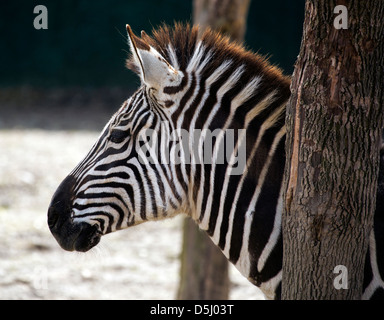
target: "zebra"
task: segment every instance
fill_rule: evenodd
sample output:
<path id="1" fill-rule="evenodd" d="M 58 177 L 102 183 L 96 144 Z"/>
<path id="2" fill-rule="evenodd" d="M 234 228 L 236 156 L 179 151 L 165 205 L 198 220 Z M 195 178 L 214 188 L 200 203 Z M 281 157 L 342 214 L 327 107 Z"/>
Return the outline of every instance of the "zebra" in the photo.
<path id="1" fill-rule="evenodd" d="M 86 156 L 61 183 L 52 198 L 48 211 L 48 224 L 52 234 L 64 250 L 86 251 L 97 245 L 103 235 L 148 221 L 166 219 L 181 213 L 187 214 L 206 232 L 225 255 L 249 281 L 260 288 L 268 299 L 281 298 L 282 264 L 282 243 L 281 221 L 283 201 L 283 176 L 285 161 L 285 112 L 290 93 L 290 79 L 264 58 L 231 41 L 227 37 L 208 29 L 200 37 L 197 26 L 177 23 L 172 27 L 163 24 L 149 36 L 143 30 L 140 37 L 135 35 L 129 25 L 126 26 L 131 54 L 126 63 L 127 67 L 139 75 L 141 84 L 137 91 L 123 103 L 103 129 L 98 139 Z M 383 251 L 384 239 L 378 232 L 372 232 L 366 260 L 363 299 L 384 297 L 384 259 L 376 254 Z M 195 161 L 168 161 L 166 151 L 177 149 L 181 160 L 187 154 L 199 153 L 207 145 L 206 132 L 220 131 L 210 140 L 213 153 L 208 163 Z M 189 133 L 188 141 L 180 143 L 173 139 L 152 141 L 152 150 L 144 138 L 148 131 L 163 136 L 184 130 Z M 375 219 L 375 231 L 384 226 L 384 183 L 378 188 L 378 201 Z M 236 157 L 244 160 L 240 172 L 234 173 Z M 230 154 L 224 161 L 218 161 L 217 153 L 224 150 Z M 227 131 L 232 133 L 232 147 L 225 144 Z M 381 167 L 380 176 L 384 182 L 384 167 Z M 163 150 L 158 155 L 152 153 L 157 149 Z M 196 130 L 204 133 L 194 136 Z"/>

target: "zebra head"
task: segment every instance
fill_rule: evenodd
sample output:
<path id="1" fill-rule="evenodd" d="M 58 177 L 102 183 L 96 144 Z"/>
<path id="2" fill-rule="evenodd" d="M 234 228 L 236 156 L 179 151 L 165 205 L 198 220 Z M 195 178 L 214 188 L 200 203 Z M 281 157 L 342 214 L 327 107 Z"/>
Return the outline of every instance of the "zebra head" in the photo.
<path id="1" fill-rule="evenodd" d="M 185 192 L 177 182 L 178 168 L 172 167 L 165 161 L 146 162 L 146 155 L 142 148 L 145 143 L 139 138 L 150 132 L 158 133 L 163 129 L 171 130 L 173 126 L 170 109 L 176 107 L 184 91 L 186 77 L 185 72 L 181 71 L 173 51 L 167 58 L 143 39 L 150 38 L 143 32 L 141 38 L 135 36 L 127 24 L 128 38 L 132 56 L 126 64 L 141 77 L 141 86 L 120 108 L 112 117 L 103 130 L 100 136 L 88 154 L 62 182 L 53 196 L 48 211 L 48 224 L 52 233 L 63 249 L 81 251 L 87 251 L 98 243 L 102 235 L 150 220 L 174 216 L 178 213 L 187 211 Z"/>

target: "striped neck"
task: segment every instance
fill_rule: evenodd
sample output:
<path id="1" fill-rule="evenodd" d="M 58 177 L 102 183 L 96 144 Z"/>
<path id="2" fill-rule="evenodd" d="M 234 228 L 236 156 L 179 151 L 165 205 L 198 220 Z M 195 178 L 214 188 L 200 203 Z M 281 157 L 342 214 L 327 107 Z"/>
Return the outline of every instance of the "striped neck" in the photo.
<path id="1" fill-rule="evenodd" d="M 219 59 L 223 53 L 210 48 L 203 40 L 196 47 L 191 59 L 184 72 L 184 81 L 183 102 L 172 111 L 172 121 L 176 128 L 185 129 L 190 135 L 189 145 L 191 154 L 197 150 L 203 153 L 207 138 L 212 140 L 212 154 L 217 155 L 224 150 L 228 151 L 228 140 L 232 140 L 232 153 L 225 163 L 220 162 L 213 156 L 210 163 L 192 163 L 182 167 L 180 174 L 188 183 L 188 194 L 191 216 L 221 249 L 228 259 L 252 282 L 259 286 L 266 281 L 265 290 L 273 295 L 281 276 L 280 268 L 264 268 L 274 256 L 273 251 L 280 251 L 281 202 L 281 186 L 285 160 L 284 146 L 285 142 L 285 107 L 290 94 L 289 81 L 273 68 L 263 66 L 265 62 L 236 56 L 242 54 L 235 51 L 226 54 L 226 59 Z M 241 172 L 234 173 L 234 167 L 227 163 L 232 159 L 236 159 Z M 193 134 L 197 129 L 206 132 L 205 139 Z M 281 254 L 275 264 L 281 266 Z"/>

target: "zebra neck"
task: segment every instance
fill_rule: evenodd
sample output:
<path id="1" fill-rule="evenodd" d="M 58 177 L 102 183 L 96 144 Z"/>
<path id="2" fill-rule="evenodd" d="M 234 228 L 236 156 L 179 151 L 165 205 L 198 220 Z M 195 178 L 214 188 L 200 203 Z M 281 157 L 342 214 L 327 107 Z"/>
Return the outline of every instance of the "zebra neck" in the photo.
<path id="1" fill-rule="evenodd" d="M 240 50 L 231 51 L 224 55 L 217 56 L 217 50 L 212 50 L 200 43 L 193 54 L 184 74 L 185 78 L 180 101 L 170 108 L 175 127 L 187 131 L 193 138 L 189 140 L 189 152 L 193 153 L 195 147 L 199 151 L 205 143 L 195 137 L 194 130 L 202 130 L 212 134 L 218 130 L 213 145 L 213 156 L 210 163 L 201 162 L 197 164 L 192 162 L 185 166 L 181 165 L 178 175 L 184 190 L 188 193 L 188 205 L 192 217 L 220 248 L 228 259 L 240 270 L 242 274 L 253 282 L 259 284 L 278 276 L 280 269 L 269 268 L 271 275 L 265 270 L 270 258 L 275 256 L 274 250 L 279 247 L 281 216 L 281 188 L 285 159 L 285 114 L 286 104 L 290 94 L 289 80 L 280 73 L 255 57 L 251 58 Z M 227 158 L 227 163 L 218 162 L 216 154 L 229 149 L 225 145 L 228 132 L 233 132 L 233 142 L 232 157 Z M 238 155 L 238 171 L 229 164 Z M 281 254 L 275 266 L 281 265 Z M 240 156 L 241 150 L 246 153 Z"/>
<path id="2" fill-rule="evenodd" d="M 281 221 L 282 199 L 282 182 L 285 159 L 284 147 L 286 130 L 283 117 L 287 97 L 280 99 L 278 103 L 273 99 L 275 92 L 267 95 L 245 114 L 242 131 L 237 136 L 235 152 L 240 150 L 241 145 L 245 146 L 246 154 L 245 169 L 242 174 L 229 174 L 232 169 L 225 165 L 213 163 L 209 165 L 196 166 L 194 173 L 194 178 L 198 177 L 193 189 L 194 209 L 193 217 L 198 223 L 200 228 L 206 231 L 213 241 L 246 278 L 257 285 L 266 288 L 266 292 L 272 296 L 281 278 L 281 268 L 265 268 L 266 264 L 271 264 L 271 259 L 276 259 L 275 266 L 281 265 Z M 226 120 L 222 128 L 234 129 L 233 120 Z"/>

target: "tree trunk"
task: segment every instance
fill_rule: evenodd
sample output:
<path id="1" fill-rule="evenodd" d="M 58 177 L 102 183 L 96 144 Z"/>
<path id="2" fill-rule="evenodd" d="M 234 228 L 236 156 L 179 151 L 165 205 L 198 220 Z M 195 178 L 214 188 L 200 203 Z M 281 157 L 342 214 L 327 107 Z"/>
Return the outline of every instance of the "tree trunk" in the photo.
<path id="1" fill-rule="evenodd" d="M 181 260 L 180 282 L 178 292 L 178 298 L 185 300 L 224 300 L 228 299 L 229 293 L 229 287 L 228 264 L 227 260 L 220 250 L 209 238 L 206 233 L 200 230 L 192 219 L 186 217 L 184 221 L 183 233 L 183 244 Z"/>
<path id="2" fill-rule="evenodd" d="M 283 214 L 283 236 L 284 240 L 282 294 L 282 299 L 361 299 L 364 267 L 369 238 L 373 225 L 379 164 L 379 149 L 383 124 L 384 44 L 384 2 L 372 0 L 362 1 L 358 0 L 350 1 L 308 0 L 306 4 L 304 28 L 300 53 L 296 63 L 291 86 L 292 93 L 287 110 L 287 161 L 285 171 L 285 210 Z M 339 4 L 346 6 L 335 8 Z"/>
<path id="3" fill-rule="evenodd" d="M 182 251 L 181 256 L 181 267 L 179 288 L 177 296 L 178 299 L 198 299 L 213 300 L 217 299 L 222 300 L 228 299 L 229 295 L 229 286 L 228 263 L 227 259 L 216 245 L 215 246 L 206 233 L 199 230 L 195 222 L 188 218 L 185 219 L 183 230 L 184 234 Z M 194 0 L 194 23 L 200 25 L 200 34 L 205 28 L 210 27 L 215 30 L 226 34 L 234 40 L 242 41 L 245 33 L 246 25 L 246 19 L 250 0 Z"/>
<path id="4" fill-rule="evenodd" d="M 224 33 L 232 38 L 232 39 L 240 42 L 243 41 L 246 29 L 246 23 L 250 0 L 194 0 L 193 15 L 194 23 L 200 25 L 200 33 L 204 31 L 205 28 L 209 27 L 217 31 Z"/>

